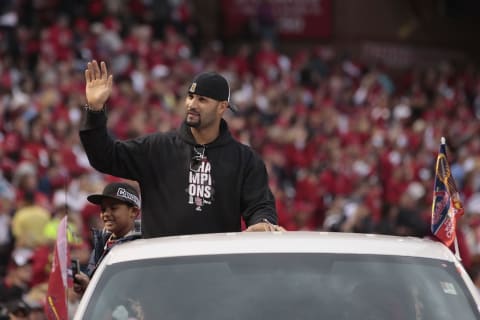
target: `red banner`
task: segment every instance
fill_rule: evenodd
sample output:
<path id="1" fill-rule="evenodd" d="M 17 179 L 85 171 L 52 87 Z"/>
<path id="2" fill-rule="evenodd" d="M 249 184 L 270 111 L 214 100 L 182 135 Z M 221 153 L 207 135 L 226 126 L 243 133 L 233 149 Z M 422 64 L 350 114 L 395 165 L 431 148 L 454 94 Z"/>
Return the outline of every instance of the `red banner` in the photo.
<path id="1" fill-rule="evenodd" d="M 68 287 L 67 278 L 67 270 L 69 258 L 67 238 L 67 217 L 65 216 L 59 224 L 58 229 L 57 238 L 55 246 L 51 272 L 49 278 L 48 284 L 47 299 L 45 306 L 46 315 L 49 320 L 64 320 L 68 319 L 67 298 L 67 291 Z"/>
<path id="2" fill-rule="evenodd" d="M 242 0 L 222 0 L 222 11 L 223 21 L 222 28 L 225 36 L 238 36 L 244 34 L 246 30 L 252 31 L 252 29 L 261 28 L 263 23 L 267 24 L 273 23 L 275 30 L 281 38 L 327 38 L 331 36 L 332 11 L 331 0 Z"/>

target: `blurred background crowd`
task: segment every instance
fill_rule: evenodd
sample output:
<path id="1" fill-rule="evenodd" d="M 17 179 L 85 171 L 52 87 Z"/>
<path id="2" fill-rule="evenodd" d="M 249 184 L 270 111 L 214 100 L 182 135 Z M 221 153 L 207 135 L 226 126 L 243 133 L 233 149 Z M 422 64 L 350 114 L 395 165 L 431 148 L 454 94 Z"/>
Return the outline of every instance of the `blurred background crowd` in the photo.
<path id="1" fill-rule="evenodd" d="M 156 1 L 138 0 L 108 1 L 5 0 L 0 2 L 0 277 L 0 302 L 18 303 L 21 298 L 40 320 L 58 221 L 68 212 L 72 255 L 86 265 L 90 251 L 90 228 L 100 226 L 98 209 L 85 201 L 88 194 L 101 191 L 106 183 L 117 179 L 99 173 L 91 168 L 79 142 L 78 131 L 84 103 L 84 68 L 90 59 L 105 60 L 114 78 L 114 91 L 108 103 L 109 126 L 116 137 L 124 139 L 147 133 L 174 129 L 183 121 L 186 86 L 194 75 L 205 70 L 217 70 L 231 82 L 231 98 L 241 111 L 236 114 L 227 112 L 226 118 L 233 133 L 239 140 L 252 146 L 265 159 L 270 177 L 270 185 L 276 197 L 279 223 L 288 230 L 319 230 L 345 232 L 364 232 L 429 238 L 435 163 L 441 136 L 446 138 L 451 172 L 461 193 L 465 214 L 459 221 L 459 243 L 464 264 L 474 279 L 479 272 L 480 233 L 480 69 L 476 57 L 465 50 L 452 54 L 452 48 L 429 51 L 434 60 L 393 48 L 397 55 L 392 61 L 383 58 L 393 47 L 363 46 L 360 54 L 330 40 L 335 39 L 335 22 L 324 28 L 319 40 L 287 41 L 283 39 L 270 1 L 243 1 L 245 6 L 256 5 L 245 29 L 232 35 L 221 33 L 209 20 L 212 15 L 228 16 L 217 1 Z M 409 20 L 398 30 L 403 39 L 426 19 L 420 9 L 417 20 Z"/>

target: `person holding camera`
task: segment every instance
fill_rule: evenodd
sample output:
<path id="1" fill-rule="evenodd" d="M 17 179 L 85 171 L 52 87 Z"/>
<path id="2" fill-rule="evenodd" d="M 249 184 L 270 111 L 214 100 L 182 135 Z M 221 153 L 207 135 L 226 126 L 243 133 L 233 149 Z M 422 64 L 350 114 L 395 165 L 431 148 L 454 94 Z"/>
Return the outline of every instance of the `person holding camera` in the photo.
<path id="1" fill-rule="evenodd" d="M 92 203 L 100 206 L 100 217 L 104 225 L 103 230 L 93 230 L 93 248 L 87 268 L 86 273 L 74 273 L 74 291 L 81 294 L 84 292 L 97 267 L 113 246 L 137 239 L 141 238 L 141 233 L 137 226 L 136 221 L 140 213 L 141 203 L 139 195 L 135 187 L 128 183 L 120 182 L 113 182 L 104 187 L 102 194 L 93 194 L 88 196 L 87 200 Z"/>

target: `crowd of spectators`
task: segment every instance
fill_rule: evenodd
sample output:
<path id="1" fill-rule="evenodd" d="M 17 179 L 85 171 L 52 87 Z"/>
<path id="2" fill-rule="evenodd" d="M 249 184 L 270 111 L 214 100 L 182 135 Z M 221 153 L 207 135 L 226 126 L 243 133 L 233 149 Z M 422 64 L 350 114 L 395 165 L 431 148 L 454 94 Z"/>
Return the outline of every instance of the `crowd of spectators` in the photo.
<path id="1" fill-rule="evenodd" d="M 4 282 L 0 296 L 15 284 L 18 290 L 8 291 L 8 300 L 24 298 L 31 306 L 40 306 L 43 302 L 57 225 L 61 217 L 68 212 L 72 256 L 86 264 L 90 250 L 90 228 L 98 225 L 98 211 L 85 200 L 88 194 L 101 191 L 104 185 L 116 178 L 98 173 L 90 167 L 79 141 L 78 132 L 84 101 L 84 69 L 91 58 L 106 61 L 114 77 L 114 91 L 108 103 L 109 125 L 116 137 L 124 139 L 145 133 L 175 129 L 183 120 L 186 85 L 193 75 L 205 70 L 217 70 L 231 82 L 233 100 L 240 109 L 238 114 L 228 113 L 226 119 L 237 138 L 253 147 L 265 160 L 276 199 L 280 224 L 288 230 L 323 230 L 345 232 L 365 232 L 429 237 L 435 163 L 441 137 L 446 136 L 451 171 L 461 192 L 466 214 L 458 222 L 465 267 L 475 269 L 480 251 L 480 142 L 477 138 L 480 128 L 480 68 L 472 63 L 459 65 L 444 61 L 432 67 L 412 66 L 409 70 L 393 71 L 383 65 L 344 55 L 327 46 L 312 46 L 287 55 L 266 39 L 244 43 L 231 55 L 226 55 L 220 41 L 200 45 L 192 38 L 195 28 L 187 1 L 57 1 L 2 1 L 0 25 L 0 271 Z M 158 9 L 161 3 L 172 4 Z"/>

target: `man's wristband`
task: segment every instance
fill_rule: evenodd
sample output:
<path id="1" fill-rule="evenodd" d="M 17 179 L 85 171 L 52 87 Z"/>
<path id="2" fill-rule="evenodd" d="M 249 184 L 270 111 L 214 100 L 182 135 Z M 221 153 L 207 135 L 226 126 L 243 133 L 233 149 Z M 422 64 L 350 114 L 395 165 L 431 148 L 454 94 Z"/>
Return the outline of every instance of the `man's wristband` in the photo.
<path id="1" fill-rule="evenodd" d="M 93 109 L 90 105 L 86 104 L 84 105 L 84 109 L 90 112 L 99 113 L 104 112 L 105 110 L 105 105 L 99 110 Z"/>

